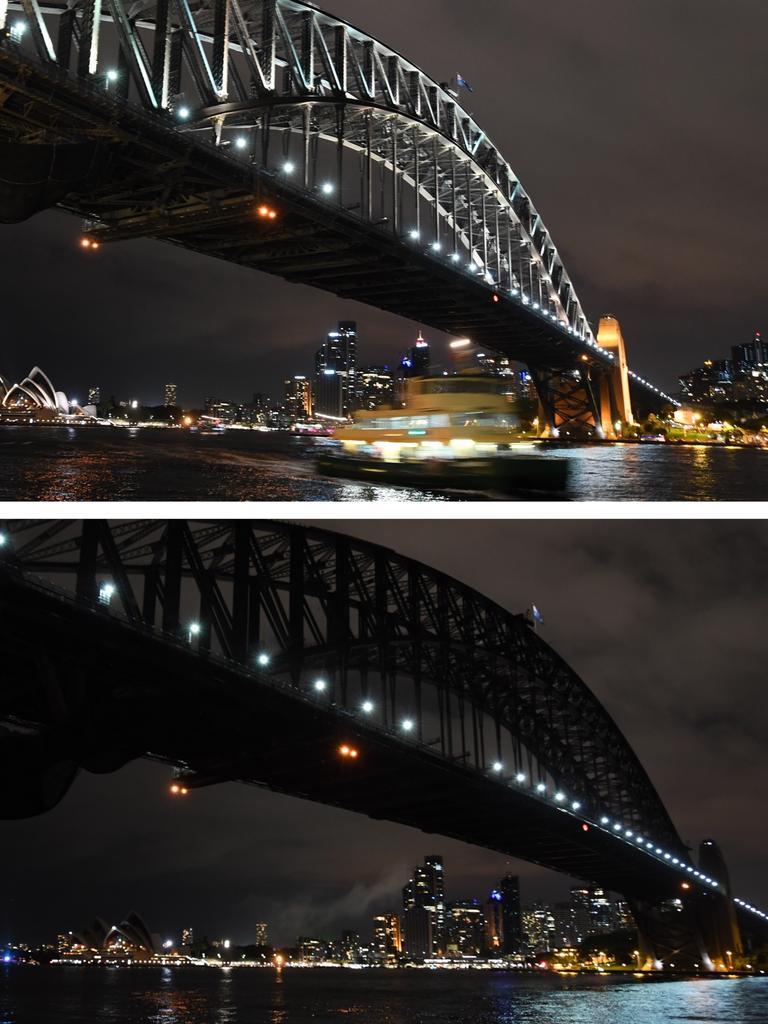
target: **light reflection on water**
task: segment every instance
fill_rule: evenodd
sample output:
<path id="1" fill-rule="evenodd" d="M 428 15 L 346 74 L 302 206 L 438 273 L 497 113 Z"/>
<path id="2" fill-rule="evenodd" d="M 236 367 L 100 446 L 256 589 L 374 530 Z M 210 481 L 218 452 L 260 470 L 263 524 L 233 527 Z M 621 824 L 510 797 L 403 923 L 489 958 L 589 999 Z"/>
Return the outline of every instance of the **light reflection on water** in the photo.
<path id="1" fill-rule="evenodd" d="M 371 485 L 321 477 L 315 473 L 312 442 L 287 436 L 234 431 L 224 435 L 194 435 L 179 431 L 84 428 L 0 427 L 0 500 L 162 500 L 293 501 L 297 500 L 374 501 L 476 500 L 503 496 L 466 492 L 445 493 Z M 698 446 L 675 448 L 659 445 L 609 445 L 545 449 L 542 458 L 567 458 L 571 466 L 571 482 L 568 497 L 572 500 L 759 500 L 768 499 L 768 451 Z"/>
<path id="2" fill-rule="evenodd" d="M 212 968 L 174 970 L 167 979 L 157 969 L 111 970 L 69 968 L 13 968 L 0 971 L 0 1020 L 5 1024 L 256 1024 L 334 1024 L 364 1021 L 371 1024 L 666 1024 L 677 1021 L 697 1021 L 706 1024 L 764 1024 L 768 1018 L 768 978 L 668 982 L 610 978 L 559 978 L 551 975 L 534 977 L 492 972 L 288 970 L 278 974 L 269 969 L 243 969 L 225 973 Z"/>

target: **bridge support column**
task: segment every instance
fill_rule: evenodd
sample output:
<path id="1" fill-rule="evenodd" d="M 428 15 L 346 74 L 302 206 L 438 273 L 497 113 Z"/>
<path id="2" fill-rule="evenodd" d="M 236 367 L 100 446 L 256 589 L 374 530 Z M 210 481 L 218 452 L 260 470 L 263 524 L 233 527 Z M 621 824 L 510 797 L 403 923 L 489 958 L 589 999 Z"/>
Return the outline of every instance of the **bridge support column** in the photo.
<path id="1" fill-rule="evenodd" d="M 597 337 L 599 346 L 613 355 L 614 359 L 613 368 L 602 375 L 600 386 L 600 418 L 605 437 L 615 437 L 621 434 L 621 428 L 634 422 L 631 405 L 628 367 L 625 343 L 618 320 L 611 316 L 606 316 L 601 319 Z"/>
<path id="2" fill-rule="evenodd" d="M 603 431 L 598 401 L 599 391 L 592 376 L 592 368 L 586 366 L 572 370 L 555 370 L 531 367 L 530 371 L 538 393 L 540 405 L 540 435 L 556 438 L 563 436 L 570 437 L 603 437 Z"/>

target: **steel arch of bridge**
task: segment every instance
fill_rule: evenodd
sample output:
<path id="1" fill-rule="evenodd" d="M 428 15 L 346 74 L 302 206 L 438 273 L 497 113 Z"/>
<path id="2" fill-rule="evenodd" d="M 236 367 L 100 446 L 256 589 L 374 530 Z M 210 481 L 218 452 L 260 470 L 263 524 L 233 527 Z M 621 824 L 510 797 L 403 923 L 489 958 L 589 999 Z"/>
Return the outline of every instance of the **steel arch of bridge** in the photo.
<path id="1" fill-rule="evenodd" d="M 136 99 L 148 110 L 178 115 L 181 105 L 190 111 L 184 130 L 207 134 L 216 145 L 233 145 L 233 132 L 252 131 L 244 156 L 268 165 L 265 138 L 277 131 L 297 132 L 303 143 L 302 173 L 305 186 L 314 185 L 310 149 L 321 137 L 365 155 L 368 173 L 365 206 L 369 221 L 382 214 L 374 209 L 372 161 L 382 162 L 393 172 L 391 225 L 395 235 L 403 234 L 398 193 L 403 183 L 411 186 L 431 210 L 430 243 L 445 243 L 487 283 L 515 294 L 594 347 L 594 336 L 551 236 L 515 173 L 478 124 L 447 89 L 383 43 L 307 3 L 290 0 L 224 0 L 196 3 L 185 0 L 127 3 L 122 0 L 80 0 L 68 5 L 24 0 L 14 6 L 25 12 L 39 59 L 84 78 L 96 76 L 104 64 L 100 22 L 112 21 L 118 41 L 116 92 L 124 99 Z M 412 226 L 421 235 L 421 202 L 415 202 Z M 59 14 L 55 43 L 45 15 Z M 342 158 L 337 161 L 336 194 L 341 197 Z M 0 30 L 4 20 L 5 0 L 0 6 Z"/>
<path id="2" fill-rule="evenodd" d="M 554 410 L 562 387 L 548 385 L 553 369 L 579 407 L 575 416 L 563 402 L 560 419 L 565 426 L 588 420 L 592 429 L 612 431 L 614 416 L 601 414 L 599 392 L 618 364 L 599 346 L 552 237 L 512 168 L 445 83 L 438 83 L 385 44 L 309 4 L 293 0 L 162 0 L 129 4 L 122 0 L 78 0 L 40 5 L 39 0 L 0 0 L 0 50 L 31 54 L 54 76 L 63 76 L 129 108 L 142 108 L 161 124 L 211 151 L 228 156 L 290 204 L 291 193 L 312 196 L 318 207 L 361 223 L 381 240 L 408 246 L 454 280 L 455 275 L 514 307 L 520 360 L 547 372 L 535 378 L 552 430 L 559 426 Z M 292 269 L 313 253 L 312 243 L 291 228 L 265 261 L 253 259 L 252 240 L 225 231 L 247 214 L 241 185 L 203 190 L 196 170 L 189 181 L 173 183 L 184 158 L 158 149 L 155 158 L 171 171 L 171 180 L 146 175 L 127 191 L 87 195 L 69 207 L 94 218 L 88 228 L 104 240 L 153 235 L 178 241 L 175 230 L 185 231 L 186 245 L 393 310 L 386 263 L 379 269 L 369 252 L 350 262 L 347 242 L 325 237 L 311 265 L 311 275 Z M 475 291 L 471 315 L 457 306 L 457 316 L 432 315 L 432 327 L 482 335 L 489 348 L 503 329 L 477 308 Z M 417 297 L 408 293 L 408 281 L 398 279 L 400 313 L 421 319 Z M 646 400 L 673 402 L 664 392 L 632 373 L 633 389 Z M 32 142 L 52 135 L 64 122 L 54 114 L 44 134 L 39 126 L 31 131 Z M 29 33 L 14 38 L 12 10 L 22 10 Z M 194 237 L 194 226 L 211 229 L 220 224 L 225 235 Z M 412 289 L 424 292 L 422 274 L 413 276 Z M 106 21 L 115 27 L 109 38 L 100 31 Z M 106 139 L 113 130 L 105 125 L 95 134 Z M 137 164 L 144 167 L 151 144 Z M 202 206 L 199 193 L 211 192 Z"/>
<path id="3" fill-rule="evenodd" d="M 549 797 L 558 787 L 579 798 L 587 816 L 609 815 L 685 856 L 684 846 L 642 765 L 610 716 L 574 671 L 524 621 L 464 584 L 382 547 L 318 529 L 274 522 L 199 523 L 152 521 L 121 522 L 18 521 L 7 524 L 14 551 L 11 563 L 25 575 L 62 581 L 73 596 L 103 610 L 103 585 L 114 587 L 113 605 L 138 629 L 151 628 L 184 640 L 192 618 L 201 626 L 194 649 L 254 667 L 259 652 L 269 651 L 271 679 L 299 693 L 309 693 L 319 674 L 328 684 L 327 698 L 343 713 L 358 709 L 364 698 L 375 698 L 383 729 L 395 730 L 405 714 L 414 716 L 414 739 L 450 761 L 484 772 L 493 760 L 503 759 L 508 772 L 547 784 Z"/>

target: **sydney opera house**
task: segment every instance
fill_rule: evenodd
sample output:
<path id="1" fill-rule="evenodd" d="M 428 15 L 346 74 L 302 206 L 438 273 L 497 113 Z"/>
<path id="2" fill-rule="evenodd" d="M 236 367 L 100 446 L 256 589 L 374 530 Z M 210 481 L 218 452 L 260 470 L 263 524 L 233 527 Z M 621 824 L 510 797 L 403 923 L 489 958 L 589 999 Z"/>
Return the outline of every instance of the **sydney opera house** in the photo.
<path id="1" fill-rule="evenodd" d="M 68 946 L 64 954 L 67 959 L 94 960 L 139 961 L 152 959 L 161 953 L 160 941 L 149 932 L 147 925 L 139 915 L 132 912 L 118 925 L 108 926 L 101 918 L 97 918 L 91 925 L 70 934 Z"/>
<path id="2" fill-rule="evenodd" d="M 49 377 L 38 367 L 34 367 L 26 377 L 18 383 L 10 384 L 0 374 L 0 421 L 22 423 L 48 422 L 92 415 L 90 408 L 83 409 L 76 405 L 71 406 L 65 394 L 55 389 Z"/>

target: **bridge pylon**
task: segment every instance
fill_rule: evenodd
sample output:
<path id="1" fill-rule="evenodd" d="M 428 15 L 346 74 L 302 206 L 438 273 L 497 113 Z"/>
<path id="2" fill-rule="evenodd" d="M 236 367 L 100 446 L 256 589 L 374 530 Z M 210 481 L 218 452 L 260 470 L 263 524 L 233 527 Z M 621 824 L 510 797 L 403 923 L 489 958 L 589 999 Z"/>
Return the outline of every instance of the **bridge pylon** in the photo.
<path id="1" fill-rule="evenodd" d="M 600 384 L 600 420 L 605 437 L 614 438 L 620 434 L 621 427 L 634 422 L 631 403 L 628 365 L 625 342 L 618 319 L 610 314 L 601 318 L 597 335 L 597 344 L 614 356 L 613 368 L 602 374 Z"/>

